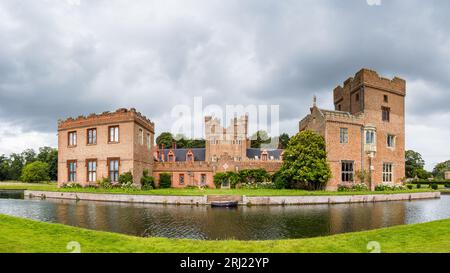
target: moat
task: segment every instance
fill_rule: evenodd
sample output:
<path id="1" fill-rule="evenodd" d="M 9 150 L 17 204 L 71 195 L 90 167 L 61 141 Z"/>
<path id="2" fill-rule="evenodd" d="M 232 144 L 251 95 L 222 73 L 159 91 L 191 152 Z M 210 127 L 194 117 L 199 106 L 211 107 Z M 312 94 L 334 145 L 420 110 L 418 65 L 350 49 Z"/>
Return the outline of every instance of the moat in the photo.
<path id="1" fill-rule="evenodd" d="M 440 199 L 354 204 L 287 206 L 260 206 L 250 207 L 242 206 L 234 209 L 218 208 L 212 208 L 208 206 L 186 206 L 139 204 L 105 202 L 61 200 L 51 199 L 44 200 L 28 199 L 0 199 L 0 214 L 5 214 L 32 219 L 98 230 L 115 232 L 138 236 L 149 236 L 174 238 L 255 240 L 301 238 L 311 237 L 373 229 L 397 225 L 417 223 L 450 218 L 450 195 L 442 195 Z M 20 198 L 20 194 L 11 197 Z"/>

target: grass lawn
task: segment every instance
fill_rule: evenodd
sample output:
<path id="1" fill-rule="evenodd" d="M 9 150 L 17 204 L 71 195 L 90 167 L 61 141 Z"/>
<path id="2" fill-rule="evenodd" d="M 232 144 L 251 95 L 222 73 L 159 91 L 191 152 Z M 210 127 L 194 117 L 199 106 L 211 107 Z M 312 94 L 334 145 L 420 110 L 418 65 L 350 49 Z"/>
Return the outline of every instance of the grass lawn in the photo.
<path id="1" fill-rule="evenodd" d="M 382 194 L 407 193 L 424 192 L 433 191 L 427 188 L 398 191 L 370 192 L 371 191 L 353 192 L 340 192 L 318 191 L 293 190 L 285 189 L 207 189 L 201 190 L 197 188 L 175 189 L 177 188 L 161 189 L 156 189 L 143 191 L 139 190 L 107 189 L 88 188 L 68 189 L 58 189 L 56 183 L 41 184 L 25 183 L 0 182 L 0 189 L 23 189 L 49 191 L 68 192 L 108 193 L 125 194 L 161 195 L 188 196 L 215 195 L 235 195 L 258 196 L 308 196 L 351 195 Z"/>
<path id="2" fill-rule="evenodd" d="M 142 238 L 113 233 L 94 231 L 57 224 L 39 222 L 0 214 L 0 252 L 69 252 L 66 248 L 68 242 L 75 241 L 81 244 L 81 252 L 169 252 L 173 253 L 184 252 L 194 252 L 198 253 L 211 252 L 226 252 L 230 253 L 245 252 L 279 252 L 283 253 L 292 252 L 318 253 L 367 252 L 367 244 L 372 241 L 378 242 L 381 247 L 381 252 L 402 252 L 406 253 L 415 252 L 450 252 L 450 219 L 420 224 L 399 226 L 375 230 L 306 239 L 276 240 L 264 241 L 238 241 L 234 240 L 218 241 L 205 241 L 185 239 L 151 238 Z"/>

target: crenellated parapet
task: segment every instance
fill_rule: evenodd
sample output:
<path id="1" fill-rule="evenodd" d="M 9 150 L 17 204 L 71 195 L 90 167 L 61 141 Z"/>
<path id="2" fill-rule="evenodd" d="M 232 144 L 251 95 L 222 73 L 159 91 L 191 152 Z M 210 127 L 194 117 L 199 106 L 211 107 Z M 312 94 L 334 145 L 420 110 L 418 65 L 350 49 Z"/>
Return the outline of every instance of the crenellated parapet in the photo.
<path id="1" fill-rule="evenodd" d="M 395 77 L 391 79 L 380 76 L 376 71 L 368 69 L 362 69 L 356 73 L 354 77 L 350 77 L 344 82 L 343 86 L 337 86 L 334 90 L 334 99 L 336 102 L 340 98 L 344 96 L 345 89 L 351 92 L 363 86 L 368 86 L 396 93 L 401 95 L 405 95 L 406 91 L 406 81 L 398 77 Z"/>
<path id="2" fill-rule="evenodd" d="M 134 108 L 126 109 L 128 108 L 120 108 L 113 112 L 106 111 L 99 114 L 95 113 L 92 113 L 86 116 L 81 115 L 75 118 L 71 117 L 64 120 L 58 120 L 58 130 L 63 130 L 91 126 L 95 126 L 104 124 L 117 123 L 123 122 L 134 121 L 138 123 L 145 128 L 154 133 L 155 124 L 149 119 Z"/>

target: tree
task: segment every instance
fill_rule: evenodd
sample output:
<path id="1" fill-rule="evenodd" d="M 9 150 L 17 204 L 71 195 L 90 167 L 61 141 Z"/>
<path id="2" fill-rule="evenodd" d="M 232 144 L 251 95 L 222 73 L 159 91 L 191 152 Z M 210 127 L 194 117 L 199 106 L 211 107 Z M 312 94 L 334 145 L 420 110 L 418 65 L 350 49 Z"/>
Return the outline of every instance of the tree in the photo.
<path id="1" fill-rule="evenodd" d="M 251 148 L 261 148 L 261 144 L 268 144 L 272 141 L 271 140 L 267 132 L 263 130 L 260 130 L 258 131 L 252 135 L 251 140 Z"/>
<path id="2" fill-rule="evenodd" d="M 49 172 L 49 167 L 47 163 L 39 161 L 35 161 L 33 162 L 28 164 L 23 168 L 20 180 L 24 182 L 39 182 L 48 181 L 50 178 L 48 174 Z"/>
<path id="3" fill-rule="evenodd" d="M 24 165 L 26 165 L 33 162 L 37 160 L 36 157 L 36 152 L 32 149 L 25 149 L 21 154 L 22 157 L 24 162 Z"/>
<path id="4" fill-rule="evenodd" d="M 205 148 L 205 140 L 203 139 L 191 139 L 187 141 L 186 148 Z M 178 148 L 178 144 L 177 142 L 177 146 Z"/>
<path id="5" fill-rule="evenodd" d="M 182 134 L 178 134 L 175 136 L 175 140 L 176 142 L 177 148 L 187 148 L 188 144 L 188 141 L 186 137 Z"/>
<path id="6" fill-rule="evenodd" d="M 290 139 L 289 135 L 286 133 L 282 133 L 279 137 L 279 149 L 286 149 L 288 143 Z"/>
<path id="7" fill-rule="evenodd" d="M 39 149 L 39 153 L 36 158 L 40 161 L 47 163 L 49 166 L 49 174 L 50 178 L 53 182 L 57 180 L 58 157 L 58 153 L 57 149 L 49 147 L 42 147 L 40 148 Z"/>
<path id="8" fill-rule="evenodd" d="M 440 179 L 444 179 L 444 174 L 446 171 L 450 171 L 450 160 L 446 160 L 448 161 L 442 162 L 440 163 L 435 166 L 432 173 L 434 177 Z"/>
<path id="9" fill-rule="evenodd" d="M 164 145 L 165 148 L 170 148 L 172 144 L 173 141 L 173 137 L 171 133 L 169 132 L 162 132 L 156 139 L 156 144 L 159 146 Z"/>
<path id="10" fill-rule="evenodd" d="M 8 180 L 19 180 L 19 179 L 21 175 L 23 166 L 24 166 L 24 162 L 23 158 L 21 154 L 14 153 L 10 155 L 10 162 L 8 176 Z"/>
<path id="11" fill-rule="evenodd" d="M 283 162 L 280 171 L 284 178 L 289 180 L 292 188 L 304 187 L 308 189 L 322 189 L 331 177 L 331 171 L 327 161 L 327 157 L 324 138 L 320 135 L 311 131 L 302 131 L 291 138 L 284 152 Z"/>
<path id="12" fill-rule="evenodd" d="M 1 155 L 0 158 L 0 181 L 3 181 L 8 180 L 9 176 L 9 160 L 5 155 Z"/>
<path id="13" fill-rule="evenodd" d="M 409 178 L 415 178 L 417 174 L 418 176 L 418 171 L 424 173 L 421 171 L 419 171 L 424 169 L 425 162 L 422 158 L 421 154 L 412 150 L 407 150 L 405 153 L 405 165 L 406 177 Z"/>

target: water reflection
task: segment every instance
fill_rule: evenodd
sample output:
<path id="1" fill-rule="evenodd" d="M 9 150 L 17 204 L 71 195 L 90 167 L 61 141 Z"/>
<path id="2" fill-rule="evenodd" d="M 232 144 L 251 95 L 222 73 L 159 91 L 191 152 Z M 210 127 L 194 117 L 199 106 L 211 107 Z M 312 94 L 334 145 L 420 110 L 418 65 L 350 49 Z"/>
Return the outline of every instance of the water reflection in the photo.
<path id="1" fill-rule="evenodd" d="M 396 225 L 423 222 L 446 218 L 450 218 L 450 196 L 442 196 L 441 199 L 360 204 L 288 206 L 284 207 L 240 207 L 235 209 L 213 208 L 206 206 L 180 206 L 98 202 L 88 201 L 54 200 L 12 200 L 0 199 L 0 213 L 98 230 L 110 231 L 139 236 L 152 236 L 177 238 L 254 240 L 310 237 L 372 229 Z"/>

